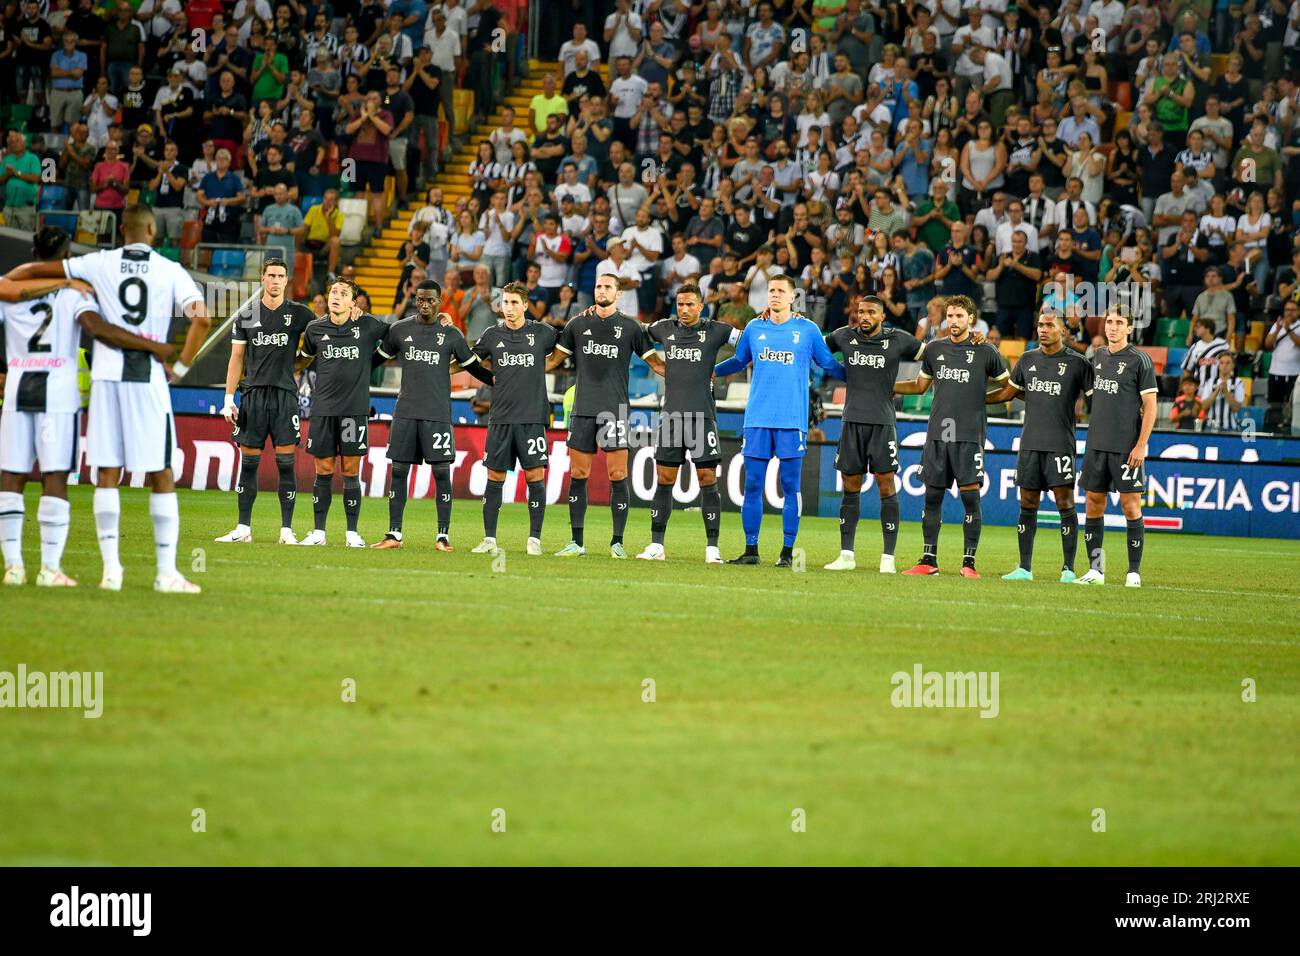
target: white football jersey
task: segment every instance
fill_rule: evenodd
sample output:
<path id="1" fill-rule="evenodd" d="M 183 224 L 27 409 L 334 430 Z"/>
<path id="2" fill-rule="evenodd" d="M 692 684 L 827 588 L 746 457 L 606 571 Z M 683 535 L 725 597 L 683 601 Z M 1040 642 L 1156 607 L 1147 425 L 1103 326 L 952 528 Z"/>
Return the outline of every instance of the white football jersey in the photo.
<path id="1" fill-rule="evenodd" d="M 78 383 L 78 361 L 81 331 L 77 320 L 82 313 L 99 311 L 93 298 L 73 289 L 62 289 L 39 298 L 17 303 L 0 303 L 0 323 L 3 327 L 7 364 L 4 398 L 6 410 L 72 414 L 80 409 L 81 401 Z"/>
<path id="2" fill-rule="evenodd" d="M 146 244 L 137 243 L 122 248 L 102 251 L 64 260 L 65 274 L 70 278 L 80 279 L 92 285 L 99 301 L 99 311 L 105 321 L 148 339 L 161 342 L 168 340 L 173 316 L 184 316 L 184 308 L 194 301 L 203 301 L 203 297 L 193 279 L 183 267 L 159 254 Z M 165 385 L 167 380 L 163 366 L 148 352 L 120 351 L 96 342 L 92 365 L 92 379 L 98 381 L 151 382 Z"/>

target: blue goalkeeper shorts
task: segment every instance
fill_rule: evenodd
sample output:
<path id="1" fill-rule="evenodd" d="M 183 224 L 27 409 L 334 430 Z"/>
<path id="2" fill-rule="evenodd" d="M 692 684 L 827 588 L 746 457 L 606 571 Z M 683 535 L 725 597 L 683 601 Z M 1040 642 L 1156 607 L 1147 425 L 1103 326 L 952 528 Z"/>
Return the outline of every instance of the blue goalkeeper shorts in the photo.
<path id="1" fill-rule="evenodd" d="M 806 454 L 806 434 L 798 429 L 782 429 L 759 427 L 746 427 L 743 431 L 742 453 L 744 457 L 768 460 L 772 458 L 784 459 L 801 458 Z"/>

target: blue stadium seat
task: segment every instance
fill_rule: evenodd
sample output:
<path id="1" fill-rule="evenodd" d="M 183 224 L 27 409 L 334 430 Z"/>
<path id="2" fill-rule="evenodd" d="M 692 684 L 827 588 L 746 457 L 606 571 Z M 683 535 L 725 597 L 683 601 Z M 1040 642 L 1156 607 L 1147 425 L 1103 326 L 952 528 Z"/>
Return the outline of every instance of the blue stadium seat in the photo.
<path id="1" fill-rule="evenodd" d="M 57 184 L 46 184 L 41 189 L 37 208 L 38 212 L 43 211 L 61 209 L 66 195 L 65 187 Z"/>
<path id="2" fill-rule="evenodd" d="M 213 276 L 236 278 L 243 277 L 245 254 L 243 250 L 231 249 L 218 249 L 213 252 L 209 270 Z"/>
<path id="3" fill-rule="evenodd" d="M 1186 347 L 1170 347 L 1168 351 L 1166 369 L 1166 374 L 1178 374 L 1181 368 L 1182 363 L 1188 351 Z"/>
<path id="4" fill-rule="evenodd" d="M 300 203 L 300 207 L 304 217 L 313 206 L 320 205 L 323 201 L 323 196 L 309 196 L 301 198 Z"/>
<path id="5" fill-rule="evenodd" d="M 75 235 L 77 231 L 78 217 L 77 212 L 46 211 L 41 218 L 42 225 L 60 227 L 71 235 Z"/>

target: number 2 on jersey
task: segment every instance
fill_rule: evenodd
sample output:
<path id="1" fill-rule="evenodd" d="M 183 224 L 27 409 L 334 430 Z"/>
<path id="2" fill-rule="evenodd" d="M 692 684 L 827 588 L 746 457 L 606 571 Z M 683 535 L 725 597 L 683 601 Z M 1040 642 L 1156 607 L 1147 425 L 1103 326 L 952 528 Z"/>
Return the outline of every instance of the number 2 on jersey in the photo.
<path id="1" fill-rule="evenodd" d="M 36 332 L 31 337 L 28 344 L 28 350 L 29 354 L 47 353 L 52 351 L 52 345 L 41 340 L 48 329 L 53 317 L 53 307 L 47 303 L 39 302 L 31 306 L 31 311 L 36 314 L 43 314 L 44 318 Z"/>

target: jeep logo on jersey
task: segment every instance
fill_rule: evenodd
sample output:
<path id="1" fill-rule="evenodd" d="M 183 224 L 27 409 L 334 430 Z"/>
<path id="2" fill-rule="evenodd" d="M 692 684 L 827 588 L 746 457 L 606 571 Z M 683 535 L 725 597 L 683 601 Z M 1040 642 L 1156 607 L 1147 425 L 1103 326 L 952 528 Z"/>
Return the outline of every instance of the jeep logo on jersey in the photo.
<path id="1" fill-rule="evenodd" d="M 613 359 L 617 359 L 619 355 L 618 347 L 611 344 L 595 343 L 594 341 L 588 340 L 582 350 L 584 354 L 595 355 Z"/>
<path id="2" fill-rule="evenodd" d="M 667 349 L 665 357 L 669 360 L 681 360 L 695 362 L 701 362 L 703 353 L 702 350 L 697 348 L 688 348 L 676 346 L 672 346 Z"/>
<path id="3" fill-rule="evenodd" d="M 779 351 L 766 347 L 755 357 L 759 361 L 765 361 L 778 362 L 782 364 L 793 365 L 795 358 L 793 351 Z"/>
<path id="4" fill-rule="evenodd" d="M 285 333 L 267 333 L 259 331 L 251 340 L 251 344 L 258 346 L 269 346 L 284 347 L 289 344 L 289 336 Z"/>
<path id="5" fill-rule="evenodd" d="M 338 358 L 339 359 L 356 360 L 360 358 L 360 351 L 358 347 L 354 346 L 338 346 L 330 345 L 325 347 L 321 354 L 323 358 L 330 359 Z"/>
<path id="6" fill-rule="evenodd" d="M 885 368 L 885 361 L 883 355 L 879 355 L 858 353 L 855 353 L 848 358 L 848 364 L 854 366 L 867 366 L 875 368 Z"/>
<path id="7" fill-rule="evenodd" d="M 412 346 L 408 348 L 404 355 L 404 360 L 415 362 L 420 362 L 433 365 L 439 365 L 441 356 L 439 352 L 432 350 L 417 349 Z"/>

